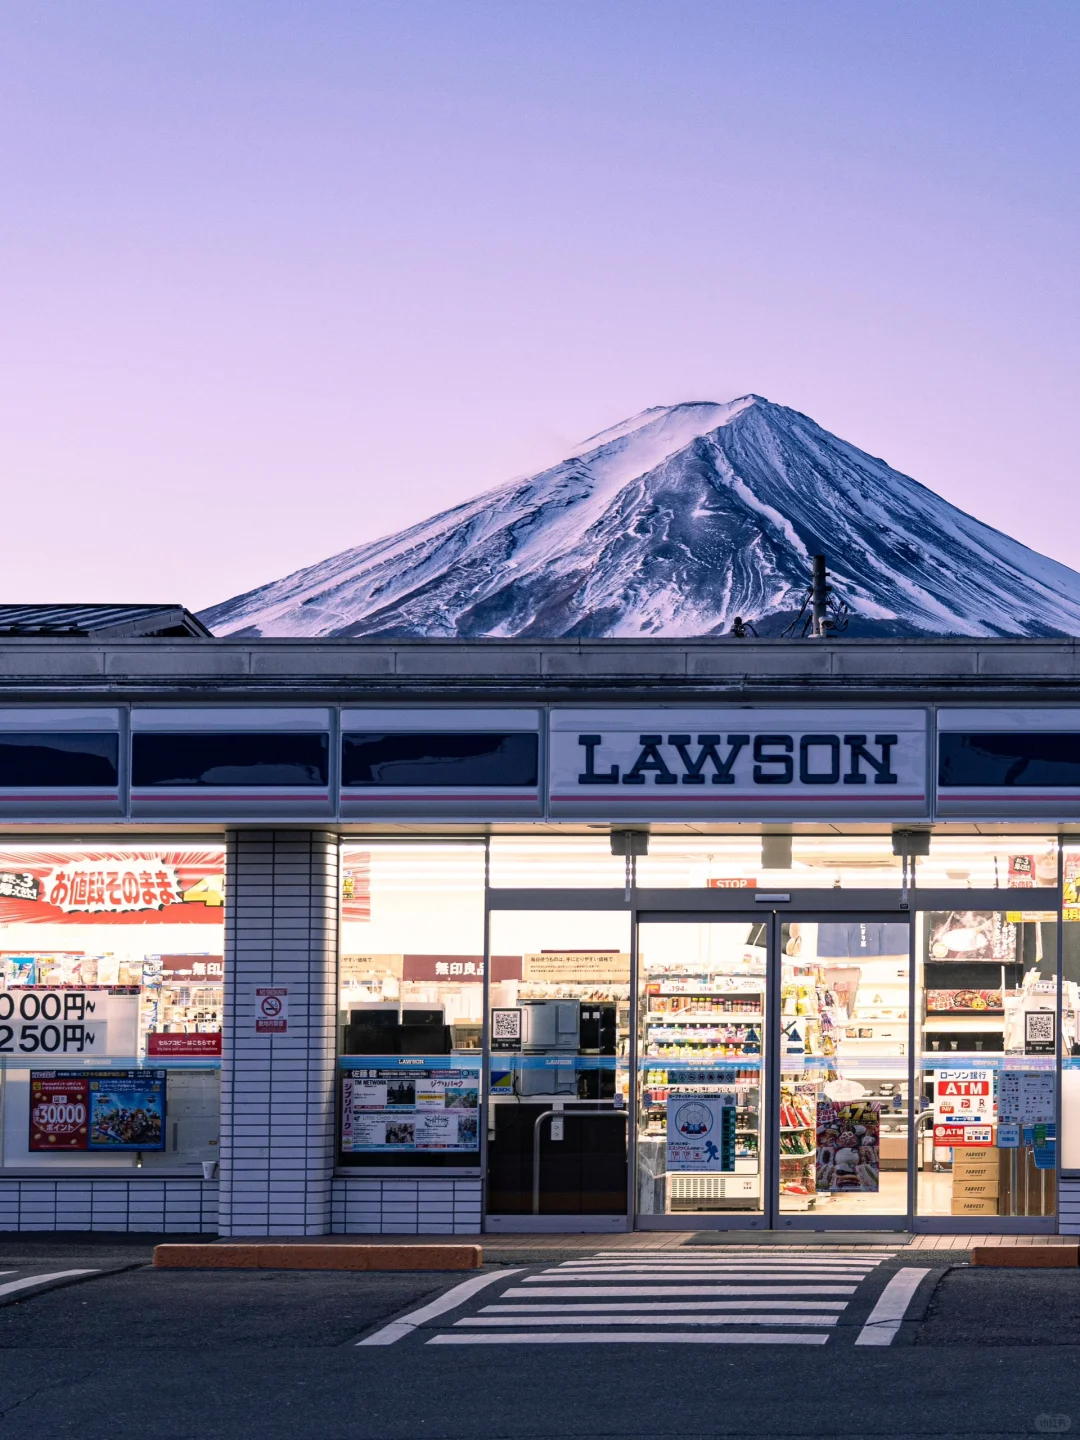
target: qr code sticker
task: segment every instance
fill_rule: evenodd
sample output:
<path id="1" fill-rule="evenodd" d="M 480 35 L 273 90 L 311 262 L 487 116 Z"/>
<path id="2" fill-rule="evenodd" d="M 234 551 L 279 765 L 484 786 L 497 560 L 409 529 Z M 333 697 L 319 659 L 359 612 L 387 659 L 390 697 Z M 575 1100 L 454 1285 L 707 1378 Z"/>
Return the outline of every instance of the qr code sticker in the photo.
<path id="1" fill-rule="evenodd" d="M 1052 1044 L 1054 1040 L 1054 1016 L 1052 1012 L 1032 1012 L 1028 1011 L 1025 1018 L 1025 1036 L 1028 1043 L 1041 1043 Z"/>
<path id="2" fill-rule="evenodd" d="M 493 1009 L 491 1013 L 492 1019 L 492 1036 L 494 1040 L 520 1042 L 522 1029 L 522 1013 L 519 1008 L 511 1009 Z"/>

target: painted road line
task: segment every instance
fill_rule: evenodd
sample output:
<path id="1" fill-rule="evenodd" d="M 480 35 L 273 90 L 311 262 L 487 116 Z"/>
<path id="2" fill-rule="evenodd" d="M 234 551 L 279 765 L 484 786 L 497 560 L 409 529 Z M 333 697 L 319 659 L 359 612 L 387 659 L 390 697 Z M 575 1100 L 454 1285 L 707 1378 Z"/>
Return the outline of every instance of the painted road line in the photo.
<path id="1" fill-rule="evenodd" d="M 894 1256 L 842 1256 L 836 1253 L 825 1256 L 806 1256 L 802 1254 L 771 1254 L 767 1256 L 677 1256 L 666 1254 L 659 1256 L 637 1256 L 630 1254 L 617 1260 L 612 1256 L 584 1256 L 574 1260 L 562 1260 L 562 1266 L 608 1266 L 612 1264 L 684 1264 L 691 1267 L 700 1264 L 790 1264 L 808 1264 L 812 1266 L 833 1266 L 837 1264 L 856 1264 L 860 1266 L 875 1266 L 885 1260 L 892 1260 Z"/>
<path id="2" fill-rule="evenodd" d="M 855 1341 L 855 1345 L 887 1346 L 891 1344 L 920 1283 L 931 1271 L 927 1268 L 904 1267 L 896 1273 L 886 1286 Z"/>
<path id="3" fill-rule="evenodd" d="M 483 1288 L 520 1271 L 521 1266 L 473 1277 L 453 1287 L 435 1300 L 386 1326 L 357 1343 L 358 1347 L 390 1345 L 411 1334 L 420 1326 L 457 1307 Z"/>
<path id="4" fill-rule="evenodd" d="M 425 1343 L 432 1345 L 537 1344 L 615 1344 L 622 1343 L 645 1344 L 783 1344 L 824 1345 L 829 1335 L 795 1333 L 698 1331 L 694 1332 L 654 1332 L 636 1333 L 603 1331 L 566 1333 L 530 1332 L 499 1334 L 476 1334 L 452 1331 L 436 1335 Z"/>
<path id="5" fill-rule="evenodd" d="M 835 1315 L 819 1316 L 802 1315 L 792 1316 L 769 1314 L 758 1316 L 740 1314 L 728 1316 L 714 1315 L 701 1316 L 688 1312 L 681 1315 L 662 1316 L 656 1315 L 629 1316 L 625 1314 L 541 1317 L 533 1315 L 517 1317 L 467 1317 L 455 1322 L 455 1327 L 522 1327 L 530 1325 L 592 1325 L 602 1323 L 619 1326 L 652 1325 L 698 1325 L 702 1326 L 753 1325 L 835 1326 L 839 1317 Z"/>
<path id="6" fill-rule="evenodd" d="M 799 1312 L 843 1312 L 849 1301 L 836 1301 L 742 1300 L 738 1301 L 694 1301 L 690 1306 L 675 1302 L 661 1301 L 538 1303 L 512 1302 L 504 1305 L 497 1303 L 481 1307 L 480 1314 L 549 1314 L 643 1312 L 652 1313 L 675 1312 L 734 1312 L 741 1313 L 759 1310 Z"/>
<path id="7" fill-rule="evenodd" d="M 528 1277 L 525 1282 L 531 1285 L 552 1283 L 569 1284 L 600 1280 L 621 1282 L 686 1281 L 782 1281 L 786 1280 L 823 1281 L 861 1281 L 871 1273 L 837 1271 L 819 1272 L 801 1272 L 794 1270 L 772 1270 L 761 1272 L 719 1270 L 686 1272 L 668 1271 L 640 1271 L 591 1273 L 558 1273 L 546 1272 Z"/>
<path id="8" fill-rule="evenodd" d="M 72 1269 L 63 1271 L 47 1273 L 25 1278 L 0 1285 L 0 1298 L 30 1288 L 65 1279 L 100 1273 L 99 1269 Z M 15 1273 L 10 1271 L 1 1273 Z"/>
<path id="9" fill-rule="evenodd" d="M 569 1295 L 585 1298 L 649 1297 L 653 1298 L 763 1296 L 781 1295 L 790 1296 L 849 1296 L 856 1293 L 858 1285 L 738 1285 L 638 1285 L 616 1286 L 581 1286 L 570 1291 L 560 1288 L 515 1289 L 504 1292 L 508 1296 L 519 1298 L 561 1298 Z"/>

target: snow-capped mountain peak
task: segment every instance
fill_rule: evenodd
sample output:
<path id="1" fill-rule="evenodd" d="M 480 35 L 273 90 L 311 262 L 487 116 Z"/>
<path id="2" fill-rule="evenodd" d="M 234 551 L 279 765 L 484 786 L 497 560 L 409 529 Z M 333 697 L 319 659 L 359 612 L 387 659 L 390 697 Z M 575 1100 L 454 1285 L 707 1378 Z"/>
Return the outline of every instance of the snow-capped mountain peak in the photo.
<path id="1" fill-rule="evenodd" d="M 341 636 L 697 636 L 728 633 L 735 614 L 754 621 L 763 635 L 779 633 L 801 602 L 813 553 L 827 554 L 831 580 L 855 612 L 852 634 L 1080 634 L 1080 575 L 977 521 L 908 477 L 827 432 L 797 412 L 750 394 L 727 403 L 693 402 L 652 408 L 590 437 L 553 468 L 510 482 L 401 532 L 355 548 L 209 609 L 201 617 L 218 635 Z"/>

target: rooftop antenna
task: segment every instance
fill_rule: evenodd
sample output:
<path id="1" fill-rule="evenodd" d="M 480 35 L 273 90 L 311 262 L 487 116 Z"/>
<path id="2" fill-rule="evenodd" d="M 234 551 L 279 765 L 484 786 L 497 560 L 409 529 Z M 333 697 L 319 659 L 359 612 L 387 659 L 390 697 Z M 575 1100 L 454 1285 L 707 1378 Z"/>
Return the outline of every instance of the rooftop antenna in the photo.
<path id="1" fill-rule="evenodd" d="M 833 588 L 827 581 L 826 555 L 820 554 L 812 557 L 812 578 L 810 588 L 804 595 L 798 615 L 783 633 L 782 638 L 823 638 L 846 631 L 851 612 L 848 603 L 835 597 Z"/>

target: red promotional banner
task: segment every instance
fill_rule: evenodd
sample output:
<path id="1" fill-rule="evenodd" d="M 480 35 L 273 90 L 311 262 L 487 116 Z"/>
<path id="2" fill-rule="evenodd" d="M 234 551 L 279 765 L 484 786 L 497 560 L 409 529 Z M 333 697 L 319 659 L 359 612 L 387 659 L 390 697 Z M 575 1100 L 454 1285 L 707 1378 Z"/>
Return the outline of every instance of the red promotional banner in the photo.
<path id="1" fill-rule="evenodd" d="M 190 1058 L 194 1057 L 217 1058 L 222 1055 L 222 1038 L 220 1032 L 170 1032 L 164 1033 L 152 1032 L 147 1035 L 147 1055 L 153 1058 Z"/>
<path id="2" fill-rule="evenodd" d="M 69 1076 L 33 1076 L 31 1083 L 31 1110 L 30 1151 L 44 1151 L 87 1150 L 88 1143 L 89 1076 Z"/>
<path id="3" fill-rule="evenodd" d="M 77 850 L 0 849 L 0 923 L 129 924 L 222 924 L 224 897 L 224 853 L 221 849 L 175 850 L 94 849 Z"/>

